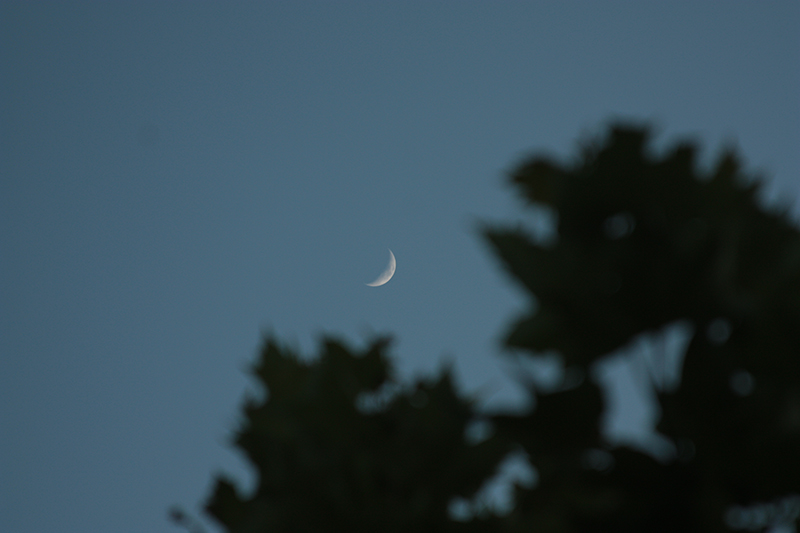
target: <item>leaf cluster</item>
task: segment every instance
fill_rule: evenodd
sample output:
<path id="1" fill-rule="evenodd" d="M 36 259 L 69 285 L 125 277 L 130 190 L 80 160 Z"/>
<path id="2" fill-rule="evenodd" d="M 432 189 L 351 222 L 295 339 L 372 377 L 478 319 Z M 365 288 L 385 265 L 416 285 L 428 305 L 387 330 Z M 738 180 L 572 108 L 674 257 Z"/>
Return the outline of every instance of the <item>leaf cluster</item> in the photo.
<path id="1" fill-rule="evenodd" d="M 695 146 L 682 143 L 660 158 L 648 149 L 649 132 L 643 128 L 616 126 L 602 143 L 587 147 L 578 161 L 566 166 L 540 156 L 524 163 L 512 175 L 512 180 L 528 203 L 544 205 L 558 213 L 557 243 L 543 246 L 519 229 L 487 229 L 485 233 L 506 268 L 531 295 L 532 308 L 511 327 L 505 344 L 532 354 L 556 350 L 568 365 L 586 368 L 639 335 L 678 320 L 689 321 L 695 332 L 685 355 L 679 389 L 658 394 L 662 416 L 658 429 L 676 445 L 675 457 L 663 464 L 640 452 L 624 448 L 608 449 L 611 468 L 597 476 L 584 472 L 573 480 L 559 470 L 557 484 L 568 483 L 574 500 L 591 494 L 593 506 L 559 511 L 546 531 L 726 531 L 723 518 L 732 507 L 774 501 L 800 490 L 800 234 L 784 214 L 766 212 L 758 202 L 759 181 L 745 175 L 733 149 L 723 153 L 713 170 L 705 175 L 697 171 Z M 553 493 L 543 484 L 527 498 L 537 517 L 552 509 L 544 497 Z M 575 412 L 577 424 L 591 417 L 572 406 L 559 410 L 563 421 Z M 518 429 L 520 441 L 527 442 L 539 412 L 534 412 L 531 421 Z M 768 521 L 754 519 L 745 525 L 764 528 Z M 566 393 L 580 404 L 580 389 Z M 530 447 L 535 465 L 540 463 L 536 448 Z M 562 469 L 570 462 L 566 459 L 553 461 Z M 564 435 L 555 422 L 549 429 Z M 519 427 L 520 419 L 505 422 Z M 561 505 L 570 500 L 559 494 Z"/>
<path id="2" fill-rule="evenodd" d="M 442 373 L 437 379 L 402 387 L 392 377 L 386 339 L 378 340 L 359 353 L 332 339 L 324 340 L 318 359 L 308 363 L 272 339 L 267 339 L 253 372 L 267 388 L 267 399 L 250 401 L 244 408 L 245 421 L 234 442 L 256 468 L 259 482 L 254 494 L 240 494 L 230 480 L 220 479 L 206 509 L 231 532 L 282 531 L 312 532 L 327 531 L 447 531 L 459 525 L 448 518 L 448 506 L 454 496 L 471 497 L 508 451 L 508 445 L 493 437 L 478 443 L 468 443 L 464 436 L 476 413 L 472 404 L 458 396 L 449 372 Z"/>

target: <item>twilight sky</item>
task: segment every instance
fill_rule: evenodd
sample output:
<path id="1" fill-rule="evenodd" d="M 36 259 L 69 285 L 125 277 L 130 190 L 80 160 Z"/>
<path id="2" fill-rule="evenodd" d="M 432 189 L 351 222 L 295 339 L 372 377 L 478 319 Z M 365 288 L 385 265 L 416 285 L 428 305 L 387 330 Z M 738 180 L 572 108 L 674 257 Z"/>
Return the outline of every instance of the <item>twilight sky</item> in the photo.
<path id="1" fill-rule="evenodd" d="M 794 201 L 800 186 L 800 2 L 638 2 L 601 2 L 186 2 L 0 3 L 0 532 L 174 532 L 165 510 L 174 503 L 195 512 L 211 487 L 212 474 L 222 470 L 246 480 L 249 472 L 226 444 L 249 380 L 243 372 L 267 330 L 309 352 L 322 332 L 335 333 L 358 347 L 374 333 L 394 333 L 396 362 L 404 377 L 430 373 L 450 358 L 466 391 L 480 390 L 491 405 L 512 404 L 520 399 L 497 339 L 526 301 L 476 235 L 477 221 L 531 221 L 503 179 L 524 154 L 543 151 L 569 157 L 578 138 L 616 117 L 655 121 L 661 146 L 686 135 L 704 141 L 706 165 L 725 142 L 736 142 L 751 168 L 772 177 L 766 200 Z M 397 257 L 396 276 L 383 287 L 366 287 L 385 269 L 389 247 Z M 631 406 L 630 417 L 649 417 Z"/>

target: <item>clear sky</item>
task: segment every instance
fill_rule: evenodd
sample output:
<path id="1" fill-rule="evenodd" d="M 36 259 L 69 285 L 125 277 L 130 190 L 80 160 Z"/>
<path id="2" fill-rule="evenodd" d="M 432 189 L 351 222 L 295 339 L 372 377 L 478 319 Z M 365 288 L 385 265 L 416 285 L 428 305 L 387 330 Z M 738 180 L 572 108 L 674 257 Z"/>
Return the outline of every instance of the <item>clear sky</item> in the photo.
<path id="1" fill-rule="evenodd" d="M 432 372 L 449 356 L 465 390 L 480 390 L 496 404 L 519 399 L 497 344 L 503 328 L 526 302 L 474 232 L 477 220 L 514 222 L 528 217 L 503 179 L 507 171 L 532 149 L 569 156 L 580 133 L 597 132 L 610 117 L 654 120 L 662 143 L 687 134 L 704 141 L 708 162 L 724 142 L 738 142 L 750 167 L 773 177 L 769 198 L 796 199 L 800 183 L 800 3 L 794 1 L 590 2 L 129 2 L 0 3 L 0 532 L 173 532 L 165 511 L 173 503 L 195 511 L 221 469 L 243 478 L 247 471 L 226 443 L 249 381 L 244 372 L 266 330 L 310 351 L 321 332 L 332 332 L 359 346 L 374 332 L 396 334 L 394 352 L 403 376 Z M 397 274 L 383 287 L 367 287 L 386 267 L 389 248 L 397 255 Z"/>

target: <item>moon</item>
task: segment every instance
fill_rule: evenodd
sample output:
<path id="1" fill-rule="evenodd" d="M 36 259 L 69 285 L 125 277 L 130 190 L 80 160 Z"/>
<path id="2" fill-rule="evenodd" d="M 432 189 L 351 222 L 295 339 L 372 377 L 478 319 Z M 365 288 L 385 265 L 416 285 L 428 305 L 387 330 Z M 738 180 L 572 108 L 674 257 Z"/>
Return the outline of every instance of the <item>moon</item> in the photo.
<path id="1" fill-rule="evenodd" d="M 381 275 L 374 281 L 365 285 L 376 287 L 381 286 L 387 283 L 393 276 L 395 272 L 396 268 L 396 260 L 394 255 L 389 249 L 390 258 L 387 267 Z"/>

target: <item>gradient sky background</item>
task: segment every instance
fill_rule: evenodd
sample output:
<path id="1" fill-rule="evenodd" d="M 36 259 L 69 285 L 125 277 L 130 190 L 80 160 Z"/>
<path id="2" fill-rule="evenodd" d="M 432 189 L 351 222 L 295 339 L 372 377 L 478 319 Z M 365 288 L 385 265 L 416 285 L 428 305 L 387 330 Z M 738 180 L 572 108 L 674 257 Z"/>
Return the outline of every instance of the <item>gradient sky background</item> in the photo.
<path id="1" fill-rule="evenodd" d="M 476 221 L 530 220 L 503 178 L 525 153 L 542 150 L 570 156 L 580 134 L 599 131 L 610 117 L 655 120 L 661 146 L 687 134 L 705 142 L 704 162 L 712 161 L 723 142 L 736 141 L 750 166 L 772 176 L 768 199 L 795 200 L 800 184 L 800 10 L 799 2 L 427 2 L 101 3 L 0 3 L 0 532 L 174 532 L 165 511 L 173 503 L 195 512 L 221 469 L 246 480 L 248 471 L 226 443 L 249 380 L 243 371 L 267 329 L 310 352 L 321 332 L 337 333 L 358 347 L 373 333 L 395 333 L 397 364 L 405 377 L 433 371 L 450 356 L 466 391 L 483 390 L 494 405 L 519 401 L 497 343 L 504 326 L 527 303 L 475 233 Z M 395 278 L 381 288 L 366 287 L 385 267 L 389 247 L 398 258 Z"/>

